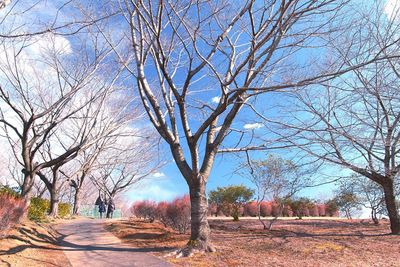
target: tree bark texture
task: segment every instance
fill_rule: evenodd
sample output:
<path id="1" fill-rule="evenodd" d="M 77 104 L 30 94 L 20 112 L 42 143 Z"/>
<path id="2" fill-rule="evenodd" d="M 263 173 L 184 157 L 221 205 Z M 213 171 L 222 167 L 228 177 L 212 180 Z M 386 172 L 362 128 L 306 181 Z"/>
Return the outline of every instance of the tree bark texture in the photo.
<path id="1" fill-rule="evenodd" d="M 80 195 L 80 188 L 76 188 L 75 191 L 74 200 L 73 211 L 73 215 L 79 215 L 79 210 L 81 198 Z"/>
<path id="2" fill-rule="evenodd" d="M 210 229 L 207 218 L 208 206 L 205 189 L 206 190 L 205 182 L 199 182 L 201 183 L 196 183 L 190 186 L 191 215 L 191 235 L 189 243 L 188 242 L 189 247 L 200 250 L 210 252 L 214 251 L 210 241 Z"/>
<path id="3" fill-rule="evenodd" d="M 387 209 L 390 222 L 391 233 L 396 235 L 400 234 L 400 218 L 396 201 L 394 190 L 393 182 L 392 181 L 388 181 L 383 185 L 384 191 L 385 202 Z"/>

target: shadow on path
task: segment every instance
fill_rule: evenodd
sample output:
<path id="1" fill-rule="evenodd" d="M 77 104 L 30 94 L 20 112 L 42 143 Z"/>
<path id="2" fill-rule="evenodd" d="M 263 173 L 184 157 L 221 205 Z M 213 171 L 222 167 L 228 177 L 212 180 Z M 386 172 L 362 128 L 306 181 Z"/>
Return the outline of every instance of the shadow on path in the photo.
<path id="1" fill-rule="evenodd" d="M 0 255 L 9 255 L 17 253 L 29 248 L 34 248 L 46 250 L 55 250 L 64 252 L 72 266 L 91 266 L 95 267 L 110 266 L 171 266 L 170 264 L 148 253 L 159 252 L 166 250 L 163 248 L 138 248 L 130 247 L 129 244 L 123 243 L 111 233 L 105 230 L 103 221 L 99 220 L 83 219 L 79 219 L 63 224 L 57 225 L 55 230 L 59 233 L 59 237 L 51 237 L 43 236 L 39 233 L 33 230 L 32 231 L 22 230 L 22 234 L 27 235 L 34 241 L 43 243 L 46 242 L 54 244 L 58 244 L 58 247 L 49 247 L 35 244 L 18 236 L 10 236 L 10 237 L 28 244 L 19 245 L 8 250 L 0 250 Z"/>

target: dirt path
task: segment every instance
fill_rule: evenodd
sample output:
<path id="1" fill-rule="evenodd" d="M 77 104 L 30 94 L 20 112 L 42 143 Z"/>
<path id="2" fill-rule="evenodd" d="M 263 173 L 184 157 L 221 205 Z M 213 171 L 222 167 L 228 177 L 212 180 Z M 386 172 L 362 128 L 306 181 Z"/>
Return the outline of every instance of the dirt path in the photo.
<path id="1" fill-rule="evenodd" d="M 172 266 L 147 252 L 157 251 L 157 248 L 134 248 L 122 243 L 119 239 L 109 232 L 104 229 L 104 225 L 101 220 L 91 219 L 78 219 L 68 223 L 59 225 L 55 228 L 62 235 L 60 245 L 72 266 L 90 266 L 94 267 L 113 266 Z"/>

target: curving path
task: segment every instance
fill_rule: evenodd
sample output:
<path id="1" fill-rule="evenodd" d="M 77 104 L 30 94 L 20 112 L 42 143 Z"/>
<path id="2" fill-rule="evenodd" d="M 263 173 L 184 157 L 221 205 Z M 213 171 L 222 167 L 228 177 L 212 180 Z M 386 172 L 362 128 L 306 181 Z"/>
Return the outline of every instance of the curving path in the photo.
<path id="1" fill-rule="evenodd" d="M 67 223 L 58 225 L 56 229 L 61 235 L 60 245 L 72 266 L 85 266 L 100 267 L 111 266 L 115 267 L 136 266 L 156 267 L 173 266 L 148 253 L 156 250 L 148 249 L 135 248 L 123 243 L 111 233 L 105 230 L 103 220 L 95 219 L 83 218 L 77 219 Z"/>

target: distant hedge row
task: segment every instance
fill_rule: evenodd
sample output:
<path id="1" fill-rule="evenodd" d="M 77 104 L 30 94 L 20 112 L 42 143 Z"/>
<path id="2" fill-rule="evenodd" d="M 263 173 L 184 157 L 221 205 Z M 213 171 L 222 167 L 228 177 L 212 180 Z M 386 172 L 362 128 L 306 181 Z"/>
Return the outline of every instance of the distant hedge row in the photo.
<path id="1" fill-rule="evenodd" d="M 131 213 L 135 216 L 152 222 L 157 219 L 166 226 L 170 227 L 180 233 L 185 233 L 190 227 L 190 197 L 186 195 L 169 202 L 161 202 L 157 203 L 153 201 L 144 200 L 135 202 L 131 207 Z M 308 216 L 318 217 L 331 216 L 338 216 L 338 208 L 334 202 L 328 201 L 322 205 L 305 198 L 301 198 L 296 200 L 286 200 L 285 202 L 271 201 L 265 201 L 260 203 L 260 215 L 264 217 L 290 217 L 295 216 L 299 217 Z M 258 206 L 256 202 L 247 202 L 240 209 L 240 216 L 246 216 L 253 217 L 258 216 Z M 211 216 L 232 216 L 224 211 L 224 207 L 211 203 L 209 206 L 208 215 Z"/>
<path id="2" fill-rule="evenodd" d="M 322 204 L 309 201 L 301 200 L 297 200 L 295 201 L 288 201 L 282 205 L 282 203 L 275 201 L 264 201 L 260 203 L 260 215 L 263 217 L 294 217 L 292 216 L 301 217 L 335 217 L 339 216 L 337 204 L 329 201 Z M 258 216 L 258 206 L 256 202 L 248 202 L 240 207 L 240 217 L 254 217 Z M 213 203 L 209 204 L 209 216 L 230 216 L 229 211 L 226 211 L 223 206 L 219 206 Z"/>

